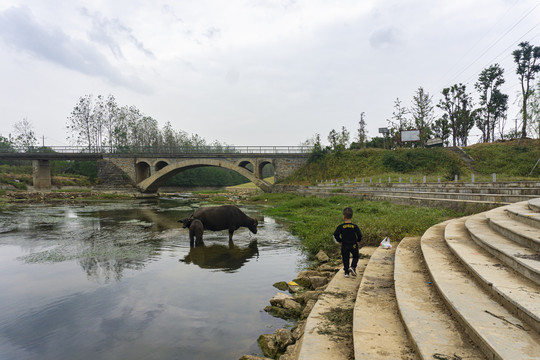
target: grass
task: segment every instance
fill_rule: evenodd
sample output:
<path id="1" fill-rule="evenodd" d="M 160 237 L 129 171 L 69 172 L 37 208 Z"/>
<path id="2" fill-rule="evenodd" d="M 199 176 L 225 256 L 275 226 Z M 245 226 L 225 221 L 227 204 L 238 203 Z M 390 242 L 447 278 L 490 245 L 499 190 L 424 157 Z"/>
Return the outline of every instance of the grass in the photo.
<path id="1" fill-rule="evenodd" d="M 258 188 L 253 182 L 249 182 L 247 183 L 242 184 L 238 185 L 229 187 L 227 188 L 238 189 L 258 189 Z M 264 178 L 264 180 L 272 184 L 274 184 L 275 179 L 274 178 L 273 176 L 271 177 Z"/>
<path id="2" fill-rule="evenodd" d="M 334 153 L 329 153 L 307 164 L 281 183 L 312 184 L 317 180 L 339 182 L 346 181 L 361 183 L 363 178 L 365 183 L 388 183 L 389 177 L 392 183 L 398 183 L 400 178 L 403 183 L 418 183 L 422 183 L 426 175 L 426 182 L 432 183 L 454 181 L 454 175 L 458 175 L 458 182 L 470 182 L 473 172 L 475 176 L 475 182 L 491 182 L 493 173 L 497 173 L 497 181 L 539 180 L 540 174 L 540 165 L 529 175 L 536 161 L 540 158 L 540 140 L 527 139 L 526 140 L 484 144 L 476 144 L 462 149 L 475 160 L 471 167 L 467 164 L 455 153 L 445 148 L 424 149 L 420 148 L 413 149 L 403 148 L 393 150 L 373 149 L 351 150 Z"/>
<path id="3" fill-rule="evenodd" d="M 488 174 L 492 173 L 503 174 L 512 178 L 538 179 L 540 175 L 540 166 L 536 167 L 533 173 L 529 175 L 535 164 L 540 157 L 540 140 L 525 139 L 518 141 L 519 140 L 487 144 L 477 144 L 463 149 L 475 160 L 474 168 L 481 174 Z"/>
<path id="4" fill-rule="evenodd" d="M 51 190 L 51 192 L 60 193 L 88 193 L 92 191 L 92 189 L 88 188 L 72 188 L 70 189 L 61 189 Z"/>
<path id="5" fill-rule="evenodd" d="M 335 229 L 342 221 L 342 209 L 347 206 L 352 208 L 354 212 L 353 220 L 361 229 L 363 236 L 363 245 L 378 245 L 386 235 L 393 241 L 398 241 L 407 236 L 417 236 L 422 234 L 431 226 L 451 218 L 466 215 L 462 213 L 447 209 L 427 208 L 392 204 L 387 202 L 373 202 L 340 195 L 327 198 L 307 197 L 291 194 L 263 194 L 250 198 L 252 203 L 261 203 L 267 205 L 263 210 L 265 214 L 287 220 L 291 231 L 302 239 L 302 245 L 309 254 L 314 255 L 321 249 L 334 256 L 338 251 L 338 245 L 334 242 L 332 234 Z"/>

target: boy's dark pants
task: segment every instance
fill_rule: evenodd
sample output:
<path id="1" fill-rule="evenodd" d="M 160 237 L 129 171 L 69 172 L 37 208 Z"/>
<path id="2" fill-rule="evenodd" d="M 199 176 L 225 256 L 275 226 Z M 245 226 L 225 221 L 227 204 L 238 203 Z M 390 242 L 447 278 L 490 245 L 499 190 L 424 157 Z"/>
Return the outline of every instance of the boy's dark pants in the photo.
<path id="1" fill-rule="evenodd" d="M 351 245 L 342 245 L 341 250 L 342 259 L 344 268 L 344 272 L 348 274 L 349 273 L 349 269 L 350 267 L 356 269 L 357 264 L 359 259 L 359 253 L 358 244 L 353 244 Z M 349 264 L 350 254 L 352 254 L 352 262 L 349 267 Z"/>

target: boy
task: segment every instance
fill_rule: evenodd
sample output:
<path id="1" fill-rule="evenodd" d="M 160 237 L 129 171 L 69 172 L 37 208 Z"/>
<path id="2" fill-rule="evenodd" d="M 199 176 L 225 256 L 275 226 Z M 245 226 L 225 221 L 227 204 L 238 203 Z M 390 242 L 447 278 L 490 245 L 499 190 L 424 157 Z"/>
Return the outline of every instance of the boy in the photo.
<path id="1" fill-rule="evenodd" d="M 343 218 L 344 222 L 337 227 L 333 235 L 337 242 L 341 243 L 341 252 L 344 269 L 345 277 L 349 278 L 349 273 L 356 277 L 356 268 L 359 258 L 359 252 L 360 242 L 362 238 L 362 235 L 358 226 L 352 223 L 353 211 L 349 206 L 343 209 Z M 349 268 L 349 257 L 352 253 L 352 262 Z"/>

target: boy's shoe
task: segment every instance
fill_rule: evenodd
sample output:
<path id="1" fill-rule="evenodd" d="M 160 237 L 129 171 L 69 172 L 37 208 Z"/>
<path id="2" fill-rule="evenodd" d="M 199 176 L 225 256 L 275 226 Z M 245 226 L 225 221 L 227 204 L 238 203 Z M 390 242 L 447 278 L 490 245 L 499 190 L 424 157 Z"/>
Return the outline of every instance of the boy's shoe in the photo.
<path id="1" fill-rule="evenodd" d="M 355 270 L 355 268 L 351 268 L 353 267 L 349 268 L 349 272 L 354 276 L 357 276 L 357 274 Z"/>
<path id="2" fill-rule="evenodd" d="M 345 278 L 349 278 L 349 274 L 347 273 L 345 273 L 344 276 Z"/>

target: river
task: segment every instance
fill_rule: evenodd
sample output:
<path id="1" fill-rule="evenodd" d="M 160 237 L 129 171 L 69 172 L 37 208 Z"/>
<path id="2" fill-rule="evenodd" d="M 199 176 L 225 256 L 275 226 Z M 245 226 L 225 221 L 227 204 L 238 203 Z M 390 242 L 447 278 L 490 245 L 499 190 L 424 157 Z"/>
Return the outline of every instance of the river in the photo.
<path id="1" fill-rule="evenodd" d="M 190 248 L 187 230 L 175 221 L 188 216 L 200 205 L 189 198 L 162 198 L 151 200 L 100 202 L 71 205 L 43 205 L 9 206 L 0 211 L 0 359 L 228 359 L 237 359 L 245 354 L 262 355 L 255 341 L 261 333 L 273 333 L 275 329 L 290 326 L 286 321 L 272 317 L 262 310 L 277 291 L 272 284 L 278 281 L 293 279 L 304 264 L 304 257 L 299 248 L 299 241 L 272 218 L 264 217 L 256 208 L 240 207 L 249 215 L 259 220 L 258 234 L 253 235 L 245 227 L 236 231 L 231 246 L 226 232 L 205 232 L 203 246 Z"/>

